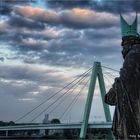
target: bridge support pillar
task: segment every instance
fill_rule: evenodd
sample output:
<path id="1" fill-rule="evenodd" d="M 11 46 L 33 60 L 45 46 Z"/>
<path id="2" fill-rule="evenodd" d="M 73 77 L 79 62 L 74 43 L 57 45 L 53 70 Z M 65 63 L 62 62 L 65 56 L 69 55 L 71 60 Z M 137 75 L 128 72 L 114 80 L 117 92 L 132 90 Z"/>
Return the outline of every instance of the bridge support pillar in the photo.
<path id="1" fill-rule="evenodd" d="M 96 79 L 98 78 L 101 94 L 104 110 L 105 116 L 107 122 L 111 122 L 111 117 L 109 107 L 108 105 L 104 103 L 104 96 L 106 93 L 104 81 L 103 77 L 102 70 L 100 62 L 94 62 L 94 65 L 92 69 L 92 73 L 91 77 L 90 82 L 88 93 L 86 101 L 84 113 L 83 120 L 81 127 L 80 135 L 80 139 L 85 139 L 87 131 L 88 126 L 88 122 L 91 108 L 92 102 L 93 97 L 96 83 Z"/>

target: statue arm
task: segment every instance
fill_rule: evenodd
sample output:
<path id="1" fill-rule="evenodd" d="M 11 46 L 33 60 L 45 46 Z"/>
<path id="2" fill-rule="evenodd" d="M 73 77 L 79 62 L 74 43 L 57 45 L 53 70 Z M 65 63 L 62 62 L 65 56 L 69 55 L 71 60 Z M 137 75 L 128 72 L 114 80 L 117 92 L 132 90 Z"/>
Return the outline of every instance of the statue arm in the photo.
<path id="1" fill-rule="evenodd" d="M 105 96 L 104 99 L 105 103 L 109 104 L 110 105 L 116 105 L 116 94 L 114 88 L 111 88 Z"/>

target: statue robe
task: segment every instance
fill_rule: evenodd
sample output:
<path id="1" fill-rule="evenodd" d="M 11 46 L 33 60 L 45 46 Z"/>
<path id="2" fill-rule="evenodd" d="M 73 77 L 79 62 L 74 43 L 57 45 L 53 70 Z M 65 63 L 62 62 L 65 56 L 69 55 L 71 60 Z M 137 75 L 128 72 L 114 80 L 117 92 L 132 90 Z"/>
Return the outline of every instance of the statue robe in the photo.
<path id="1" fill-rule="evenodd" d="M 124 62 L 123 67 L 120 71 L 120 77 L 116 78 L 114 83 L 112 87 L 106 95 L 105 98 L 105 102 L 110 105 L 115 105 L 115 110 L 113 119 L 112 130 L 116 138 L 127 140 L 130 139 L 140 139 L 140 46 L 134 46 L 133 49 L 130 50 L 126 56 Z"/>

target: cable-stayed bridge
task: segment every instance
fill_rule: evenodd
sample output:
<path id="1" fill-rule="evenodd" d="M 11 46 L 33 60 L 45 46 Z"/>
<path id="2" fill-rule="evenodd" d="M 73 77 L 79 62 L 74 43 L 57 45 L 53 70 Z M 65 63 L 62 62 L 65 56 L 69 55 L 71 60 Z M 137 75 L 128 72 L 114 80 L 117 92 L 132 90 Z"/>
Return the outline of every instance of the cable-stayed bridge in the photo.
<path id="1" fill-rule="evenodd" d="M 39 109 L 45 104 L 49 102 L 49 104 L 45 106 L 46 107 L 39 111 L 32 117 L 31 116 L 30 125 L 26 125 L 6 126 L 0 127 L 0 131 L 5 131 L 6 136 L 8 136 L 8 132 L 12 131 L 23 130 L 39 130 L 43 129 L 47 130 L 51 129 L 79 129 L 80 131 L 79 138 L 84 139 L 86 136 L 87 130 L 88 128 L 105 129 L 110 129 L 111 127 L 111 121 L 112 123 L 111 117 L 110 110 L 107 104 L 104 103 L 104 97 L 106 93 L 105 83 L 109 83 L 111 86 L 113 79 L 117 76 L 119 71 L 105 66 L 101 66 L 100 62 L 94 62 L 94 65 L 85 72 L 83 74 L 79 75 L 72 81 L 68 84 L 66 85 L 58 91 L 53 94 L 38 105 L 28 112 L 24 114 L 15 120 L 16 123 L 20 122 L 24 119 L 29 116 L 37 110 Z M 82 121 L 78 123 L 70 123 L 50 124 L 33 124 L 42 114 L 46 113 L 50 114 L 59 111 L 59 107 L 63 105 L 64 101 L 68 100 L 66 99 L 71 99 L 61 112 L 62 112 L 58 119 L 61 120 L 64 118 L 68 117 L 71 111 L 76 105 L 78 100 L 82 94 L 81 94 L 88 86 L 88 93 L 87 95 L 83 113 L 81 116 L 82 116 Z M 96 82 L 98 78 L 99 90 L 100 88 L 100 90 L 103 108 L 106 122 L 101 122 L 89 123 L 89 117 L 90 115 L 93 98 L 95 94 L 96 86 Z M 106 86 L 108 88 L 109 88 L 107 84 Z M 110 135 L 112 135 L 111 133 L 110 131 Z"/>

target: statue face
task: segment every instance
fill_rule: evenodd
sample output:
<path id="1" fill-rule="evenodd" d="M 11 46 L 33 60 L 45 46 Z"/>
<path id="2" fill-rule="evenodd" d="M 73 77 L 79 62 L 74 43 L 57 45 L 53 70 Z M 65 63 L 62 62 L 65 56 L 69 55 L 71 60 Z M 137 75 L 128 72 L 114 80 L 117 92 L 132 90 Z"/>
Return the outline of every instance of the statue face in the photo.
<path id="1" fill-rule="evenodd" d="M 124 50 L 124 46 L 122 50 L 122 55 L 125 60 L 125 58 L 128 52 L 125 48 Z"/>
<path id="2" fill-rule="evenodd" d="M 122 47 L 122 55 L 124 59 L 125 59 L 125 58 L 128 53 L 132 48 L 132 46 L 130 45 L 126 45 Z"/>
<path id="3" fill-rule="evenodd" d="M 122 53 L 124 60 L 125 58 L 128 53 L 132 48 L 132 43 L 133 43 L 135 38 L 137 37 L 134 36 L 127 36 L 122 38 L 122 43 L 121 43 L 123 50 L 122 48 Z"/>

